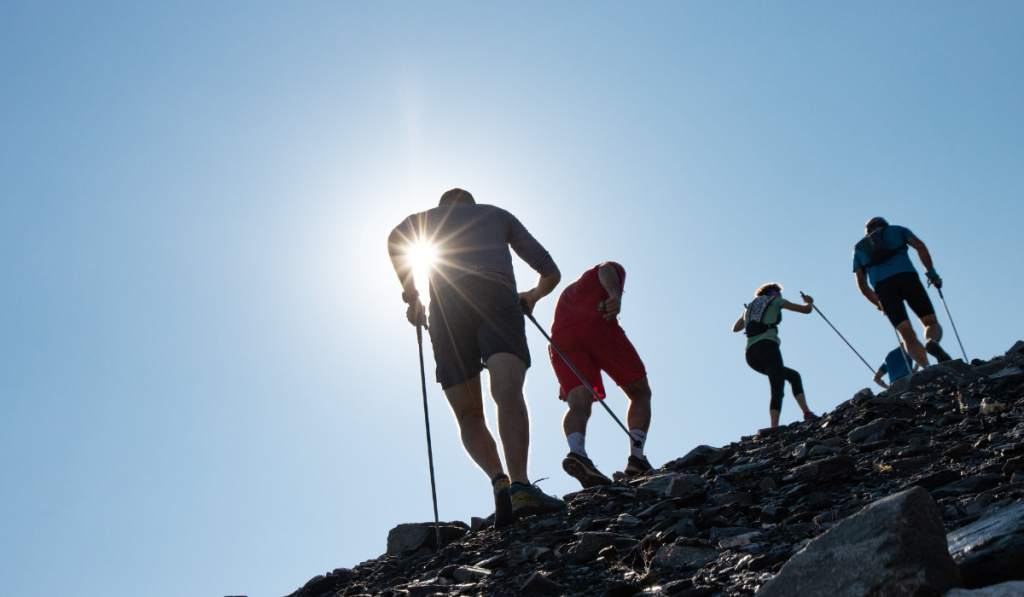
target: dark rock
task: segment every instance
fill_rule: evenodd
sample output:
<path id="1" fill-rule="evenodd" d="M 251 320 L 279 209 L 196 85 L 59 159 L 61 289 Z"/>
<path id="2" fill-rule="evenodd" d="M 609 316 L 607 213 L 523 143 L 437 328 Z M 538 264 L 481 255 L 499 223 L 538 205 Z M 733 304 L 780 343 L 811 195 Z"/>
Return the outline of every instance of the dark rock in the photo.
<path id="1" fill-rule="evenodd" d="M 1020 353 L 1024 353 L 1024 341 L 1018 340 L 1005 354 L 1005 356 L 1009 357 Z"/>
<path id="2" fill-rule="evenodd" d="M 716 527 L 711 529 L 710 534 L 710 541 L 715 544 L 723 539 L 750 533 L 755 532 L 755 529 L 740 527 Z"/>
<path id="3" fill-rule="evenodd" d="M 551 580 L 544 574 L 540 572 L 533 572 L 520 587 L 521 592 L 525 594 L 556 595 L 560 592 L 560 585 Z"/>
<path id="4" fill-rule="evenodd" d="M 707 463 L 708 456 L 719 451 L 718 449 L 705 445 L 700 445 L 693 449 L 684 456 L 675 460 L 672 465 L 676 468 L 685 468 L 691 466 L 699 466 Z"/>
<path id="5" fill-rule="evenodd" d="M 878 433 L 887 431 L 895 425 L 895 421 L 891 419 L 882 418 L 884 419 L 878 419 L 860 427 L 854 429 L 848 433 L 847 437 L 850 442 L 860 442 Z"/>
<path id="6" fill-rule="evenodd" d="M 960 569 L 966 587 L 975 588 L 994 583 L 1013 580 L 1024 580 L 1024 501 L 1019 501 L 946 535 L 949 551 Z"/>
<path id="7" fill-rule="evenodd" d="M 476 567 L 490 570 L 494 570 L 503 567 L 507 564 L 507 557 L 503 554 L 499 554 L 475 563 Z"/>
<path id="8" fill-rule="evenodd" d="M 853 457 L 846 455 L 838 455 L 833 457 L 804 465 L 798 468 L 795 475 L 803 481 L 822 481 L 837 478 L 854 472 L 856 468 L 856 462 Z"/>
<path id="9" fill-rule="evenodd" d="M 759 597 L 794 596 L 864 597 L 941 595 L 950 589 L 961 585 L 960 573 L 946 549 L 942 524 L 937 507 L 925 490 L 916 487 L 872 503 L 825 534 L 811 542 L 785 565 L 777 576 L 768 581 L 758 592 Z"/>
<path id="10" fill-rule="evenodd" d="M 779 563 L 787 561 L 790 557 L 790 554 L 785 552 L 778 552 L 780 553 L 767 554 L 753 558 L 748 564 L 748 568 L 755 571 L 761 570 Z"/>
<path id="11" fill-rule="evenodd" d="M 401 524 L 395 527 L 389 532 L 387 540 L 387 554 L 399 554 L 403 552 L 415 550 L 425 546 L 434 547 L 436 543 L 435 524 L 431 523 L 413 523 Z M 453 522 L 440 523 L 440 529 L 442 545 L 446 545 L 465 535 L 469 528 L 465 523 L 457 521 Z"/>
<path id="12" fill-rule="evenodd" d="M 618 581 L 611 581 L 604 587 L 603 597 L 631 597 L 641 591 L 642 591 L 642 587 L 636 584 Z"/>
<path id="13" fill-rule="evenodd" d="M 470 566 L 460 566 L 454 570 L 451 576 L 461 583 L 469 583 L 487 577 L 491 574 L 490 570 L 482 568 Z"/>
<path id="14" fill-rule="evenodd" d="M 921 487 L 926 490 L 930 491 L 940 487 L 961 480 L 961 472 L 945 469 L 926 476 L 911 484 Z"/>
<path id="15" fill-rule="evenodd" d="M 960 458 L 968 454 L 973 448 L 972 444 L 968 442 L 960 443 L 943 452 L 943 456 L 955 459 Z"/>
<path id="16" fill-rule="evenodd" d="M 955 589 L 947 593 L 944 597 L 1024 597 L 1024 582 L 1008 582 L 990 586 L 981 589 Z"/>
<path id="17" fill-rule="evenodd" d="M 687 475 L 675 473 L 669 473 L 656 476 L 644 482 L 636 489 L 638 497 L 676 497 L 685 495 L 702 486 L 707 482 L 697 475 Z"/>
<path id="18" fill-rule="evenodd" d="M 947 497 L 953 497 L 969 493 L 975 493 L 988 490 L 1000 484 L 1003 480 L 1002 475 L 984 474 L 965 478 L 961 480 L 941 487 L 931 492 L 934 499 L 941 499 Z"/>
<path id="19" fill-rule="evenodd" d="M 724 494 L 713 496 L 709 499 L 710 503 L 715 506 L 723 506 L 736 504 L 746 506 L 752 505 L 754 501 L 752 494 L 745 491 L 732 491 Z"/>
<path id="20" fill-rule="evenodd" d="M 666 568 L 699 568 L 718 559 L 720 551 L 708 548 L 676 545 L 667 545 L 658 549 L 651 565 Z"/>
<path id="21" fill-rule="evenodd" d="M 1016 472 L 1024 469 L 1024 456 L 1008 459 L 1002 469 L 1003 474 L 1008 477 L 1012 476 Z"/>

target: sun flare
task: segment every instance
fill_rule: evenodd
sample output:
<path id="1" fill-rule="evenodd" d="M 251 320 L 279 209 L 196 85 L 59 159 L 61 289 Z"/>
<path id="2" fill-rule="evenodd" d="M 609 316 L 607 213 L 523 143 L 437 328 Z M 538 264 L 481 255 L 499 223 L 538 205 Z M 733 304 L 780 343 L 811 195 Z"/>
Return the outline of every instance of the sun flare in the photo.
<path id="1" fill-rule="evenodd" d="M 413 270 L 414 277 L 417 287 L 424 290 L 427 288 L 429 272 L 436 262 L 437 256 L 436 247 L 431 243 L 424 240 L 418 240 L 410 246 L 408 254 L 409 260 Z"/>

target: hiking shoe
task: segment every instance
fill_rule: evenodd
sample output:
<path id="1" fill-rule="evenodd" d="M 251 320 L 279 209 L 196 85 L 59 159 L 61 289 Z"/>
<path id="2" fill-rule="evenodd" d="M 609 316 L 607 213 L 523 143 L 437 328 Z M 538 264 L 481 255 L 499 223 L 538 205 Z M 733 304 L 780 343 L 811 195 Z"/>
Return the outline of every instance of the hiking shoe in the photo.
<path id="1" fill-rule="evenodd" d="M 511 497 L 512 510 L 516 518 L 531 515 L 556 511 L 565 508 L 565 504 L 562 500 L 545 494 L 535 484 L 525 485 L 517 483 L 508 490 Z"/>
<path id="2" fill-rule="evenodd" d="M 935 340 L 930 340 L 926 343 L 925 348 L 927 353 L 936 358 L 937 362 L 941 363 L 952 360 L 952 359 L 941 347 Z"/>
<path id="3" fill-rule="evenodd" d="M 601 473 L 590 459 L 584 456 L 570 452 L 562 463 L 562 467 L 565 472 L 579 481 L 584 489 L 601 485 L 611 485 L 613 481 Z"/>
<path id="4" fill-rule="evenodd" d="M 511 525 L 514 521 L 514 517 L 511 497 L 509 492 L 510 480 L 506 475 L 502 474 L 497 477 L 493 483 L 493 490 L 495 502 L 495 509 L 494 524 L 495 528 L 502 528 Z"/>
<path id="5" fill-rule="evenodd" d="M 810 422 L 817 421 L 821 418 L 809 410 L 803 413 L 803 420 L 806 422 Z"/>
<path id="6" fill-rule="evenodd" d="M 638 457 L 630 455 L 626 466 L 624 472 L 627 477 L 642 475 L 655 469 L 653 469 L 646 456 Z"/>

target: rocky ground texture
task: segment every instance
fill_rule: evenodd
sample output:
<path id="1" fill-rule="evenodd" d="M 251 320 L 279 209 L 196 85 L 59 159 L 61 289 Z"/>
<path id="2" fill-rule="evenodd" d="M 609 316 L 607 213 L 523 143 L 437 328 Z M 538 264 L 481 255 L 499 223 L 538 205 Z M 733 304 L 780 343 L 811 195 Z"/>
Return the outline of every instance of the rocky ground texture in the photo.
<path id="1" fill-rule="evenodd" d="M 722 447 L 701 446 L 645 476 L 568 494 L 563 512 L 524 518 L 508 529 L 494 530 L 486 519 L 444 524 L 442 550 L 435 550 L 433 523 L 398 525 L 389 535 L 386 555 L 314 578 L 288 597 L 475 595 L 545 595 L 627 597 L 638 595 L 699 596 L 956 597 L 1024 596 L 1024 523 L 1024 343 L 1018 342 L 1005 356 L 969 364 L 955 361 L 927 368 L 877 395 L 865 389 L 817 421 L 764 430 Z"/>

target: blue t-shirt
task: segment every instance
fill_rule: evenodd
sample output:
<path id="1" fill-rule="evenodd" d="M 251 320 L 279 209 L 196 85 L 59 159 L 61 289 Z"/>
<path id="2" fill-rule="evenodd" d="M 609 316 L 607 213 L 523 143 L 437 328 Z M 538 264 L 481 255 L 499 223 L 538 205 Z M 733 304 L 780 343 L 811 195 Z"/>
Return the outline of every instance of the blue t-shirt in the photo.
<path id="1" fill-rule="evenodd" d="M 910 230 L 902 226 L 890 225 L 883 232 L 883 240 L 887 248 L 904 247 L 901 251 L 888 260 L 878 265 L 867 268 L 867 276 L 872 288 L 876 287 L 878 282 L 898 273 L 909 272 L 916 272 L 908 254 L 906 245 L 907 241 L 913 234 Z M 870 259 L 869 255 L 858 249 L 854 249 L 853 272 L 865 268 Z"/>
<path id="2" fill-rule="evenodd" d="M 883 374 L 888 374 L 890 386 L 896 380 L 910 374 L 908 367 L 909 357 L 904 351 L 902 347 L 898 347 L 889 353 L 879 370 Z"/>

